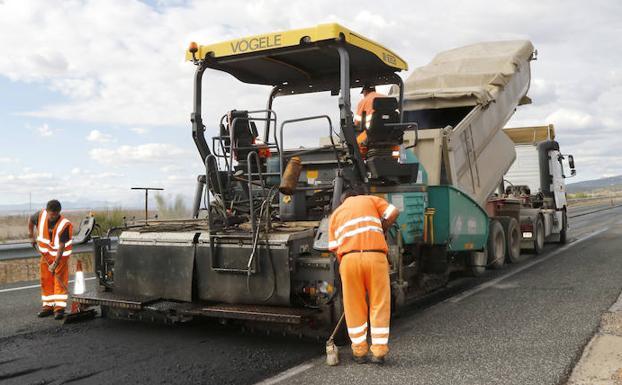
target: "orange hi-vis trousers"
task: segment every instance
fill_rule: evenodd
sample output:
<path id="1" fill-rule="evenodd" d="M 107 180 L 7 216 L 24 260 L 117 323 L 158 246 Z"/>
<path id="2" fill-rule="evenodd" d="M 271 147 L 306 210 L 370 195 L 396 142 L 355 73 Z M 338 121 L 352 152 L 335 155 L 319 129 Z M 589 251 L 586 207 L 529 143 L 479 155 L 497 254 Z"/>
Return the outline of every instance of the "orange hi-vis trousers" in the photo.
<path id="1" fill-rule="evenodd" d="M 55 271 L 56 278 L 48 269 L 48 263 L 52 264 L 55 258 L 46 253 L 41 255 L 40 268 L 41 294 L 43 308 L 53 308 L 54 311 L 64 310 L 67 305 L 68 294 L 65 288 L 68 287 L 68 282 L 69 274 L 68 263 L 69 257 L 62 257 Z M 59 280 L 63 283 L 65 287 L 58 282 Z"/>
<path id="2" fill-rule="evenodd" d="M 378 357 L 385 356 L 388 352 L 391 295 L 390 290 L 389 265 L 385 254 L 377 252 L 352 252 L 343 256 L 340 266 L 340 272 L 342 283 L 345 315 L 349 336 L 352 342 L 352 348 L 354 356 L 365 356 L 368 351 L 367 335 L 369 318 L 371 337 L 371 351 L 373 355 Z"/>

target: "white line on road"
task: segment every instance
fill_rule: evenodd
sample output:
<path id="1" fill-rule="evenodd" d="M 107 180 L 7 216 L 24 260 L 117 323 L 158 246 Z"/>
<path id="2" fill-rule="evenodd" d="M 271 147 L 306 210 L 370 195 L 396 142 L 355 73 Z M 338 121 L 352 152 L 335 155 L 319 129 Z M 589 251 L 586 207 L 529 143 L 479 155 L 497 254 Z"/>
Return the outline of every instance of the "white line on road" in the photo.
<path id="1" fill-rule="evenodd" d="M 16 291 L 23 290 L 31 289 L 35 288 L 39 288 L 40 286 L 38 283 L 37 285 L 33 285 L 18 287 L 15 288 L 1 289 L 0 292 L 1 293 Z M 98 277 L 88 277 L 90 278 L 85 278 L 85 281 L 92 280 L 96 279 Z M 74 280 L 70 280 L 67 282 L 74 282 Z"/>
<path id="2" fill-rule="evenodd" d="M 608 230 L 610 228 L 603 228 L 587 235 L 551 252 L 551 253 L 544 257 L 539 258 L 507 274 L 495 279 L 479 285 L 456 296 L 450 298 L 443 302 L 457 303 L 479 292 L 497 284 L 502 281 L 514 275 L 535 265 L 547 260 L 556 255 L 570 248 L 579 243 L 591 238 Z"/>
<path id="3" fill-rule="evenodd" d="M 267 379 L 255 384 L 256 385 L 274 385 L 303 372 L 315 366 L 314 363 L 306 363 L 296 366 L 285 371 L 277 375 Z"/>

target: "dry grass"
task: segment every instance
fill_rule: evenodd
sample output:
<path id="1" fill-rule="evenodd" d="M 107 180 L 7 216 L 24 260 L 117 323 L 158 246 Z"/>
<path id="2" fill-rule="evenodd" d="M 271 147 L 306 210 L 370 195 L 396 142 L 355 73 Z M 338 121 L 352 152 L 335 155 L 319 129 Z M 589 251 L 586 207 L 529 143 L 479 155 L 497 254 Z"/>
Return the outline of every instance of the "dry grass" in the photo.
<path id="1" fill-rule="evenodd" d="M 0 243 L 5 242 L 13 242 L 28 240 L 28 221 L 29 215 L 9 215 L 0 217 Z M 101 226 L 104 232 L 110 227 L 122 225 L 125 217 L 128 222 L 134 219 L 142 219 L 144 216 L 144 211 L 136 210 L 123 210 L 119 208 L 103 210 L 93 212 L 97 223 Z M 70 220 L 74 226 L 74 232 L 77 232 L 80 221 L 90 213 L 89 211 L 63 211 L 62 214 Z M 151 218 L 156 213 L 150 212 Z"/>

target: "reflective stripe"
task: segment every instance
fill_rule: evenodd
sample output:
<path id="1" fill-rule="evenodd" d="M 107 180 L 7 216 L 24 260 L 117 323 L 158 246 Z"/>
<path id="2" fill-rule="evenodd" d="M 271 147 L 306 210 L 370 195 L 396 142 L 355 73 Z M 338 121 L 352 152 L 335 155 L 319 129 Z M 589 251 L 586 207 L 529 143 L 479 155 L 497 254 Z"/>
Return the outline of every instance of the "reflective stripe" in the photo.
<path id="1" fill-rule="evenodd" d="M 372 335 L 372 344 L 375 345 L 384 345 L 388 344 L 388 337 L 373 337 Z"/>
<path id="2" fill-rule="evenodd" d="M 70 239 L 69 241 L 65 243 L 65 245 L 66 247 L 72 245 L 73 241 L 73 239 Z"/>
<path id="3" fill-rule="evenodd" d="M 44 253 L 48 253 L 50 250 L 41 246 L 38 245 L 38 248 L 40 252 Z"/>
<path id="4" fill-rule="evenodd" d="M 55 295 L 52 295 L 47 298 L 49 300 L 66 300 L 68 299 L 68 295 L 66 294 L 59 294 Z"/>
<path id="5" fill-rule="evenodd" d="M 363 335 L 359 337 L 350 337 L 351 342 L 354 344 L 359 344 L 366 341 L 367 337 L 365 333 L 364 335 Z"/>
<path id="6" fill-rule="evenodd" d="M 55 242 L 54 244 L 57 248 L 60 242 L 59 237 L 60 239 L 60 235 L 64 230 L 64 228 L 68 225 L 69 221 L 68 219 L 64 218 L 63 218 L 60 223 L 56 226 L 57 230 L 55 236 Z"/>
<path id="7" fill-rule="evenodd" d="M 366 330 L 368 325 L 367 322 L 362 325 L 357 327 L 349 328 L 348 329 L 348 333 L 351 334 L 358 334 Z"/>
<path id="8" fill-rule="evenodd" d="M 360 121 L 362 118 L 362 116 L 357 114 L 354 114 L 354 121 Z"/>
<path id="9" fill-rule="evenodd" d="M 40 236 L 38 236 L 37 239 L 38 242 L 41 242 L 49 245 L 50 243 L 50 241 Z"/>
<path id="10" fill-rule="evenodd" d="M 391 204 L 389 204 L 389 205 L 382 215 L 383 219 L 388 219 L 393 213 L 396 209 L 396 207 Z"/>
<path id="11" fill-rule="evenodd" d="M 388 334 L 390 329 L 389 327 L 373 327 L 372 325 L 371 330 L 372 335 L 375 334 Z"/>
<path id="12" fill-rule="evenodd" d="M 44 237 L 48 236 L 49 235 L 44 233 L 45 225 L 47 222 L 47 211 L 45 208 L 41 213 L 39 218 L 38 229 L 38 236 L 43 238 L 44 239 L 48 239 Z"/>
<path id="13" fill-rule="evenodd" d="M 328 245 L 329 250 L 333 250 L 337 248 L 338 246 L 338 242 L 336 241 L 330 241 Z"/>
<path id="14" fill-rule="evenodd" d="M 42 304 L 44 306 L 54 306 L 55 304 L 55 302 L 51 301 L 53 302 L 43 301 Z"/>
<path id="15" fill-rule="evenodd" d="M 68 256 L 72 254 L 72 250 L 65 250 L 62 255 L 63 256 Z M 58 252 L 56 251 L 48 250 L 49 254 L 52 256 L 57 256 L 58 254 Z"/>
<path id="16" fill-rule="evenodd" d="M 335 230 L 335 238 L 338 238 L 340 234 L 346 227 L 354 225 L 359 223 L 368 221 L 370 222 L 374 222 L 380 225 L 381 225 L 381 221 L 377 217 L 371 216 L 365 216 L 363 217 L 358 217 L 350 220 L 345 223 Z"/>
<path id="17" fill-rule="evenodd" d="M 41 296 L 42 301 L 47 301 L 55 299 L 54 297 L 56 296 L 53 295 L 49 295 L 51 296 Z"/>
<path id="18" fill-rule="evenodd" d="M 365 226 L 345 233 L 344 235 L 337 240 L 337 244 L 340 246 L 344 239 L 345 239 L 364 232 L 371 231 L 377 232 L 383 234 L 385 233 L 381 227 L 373 226 Z"/>
<path id="19" fill-rule="evenodd" d="M 57 301 L 54 306 L 57 307 L 66 307 L 67 305 L 65 301 Z"/>

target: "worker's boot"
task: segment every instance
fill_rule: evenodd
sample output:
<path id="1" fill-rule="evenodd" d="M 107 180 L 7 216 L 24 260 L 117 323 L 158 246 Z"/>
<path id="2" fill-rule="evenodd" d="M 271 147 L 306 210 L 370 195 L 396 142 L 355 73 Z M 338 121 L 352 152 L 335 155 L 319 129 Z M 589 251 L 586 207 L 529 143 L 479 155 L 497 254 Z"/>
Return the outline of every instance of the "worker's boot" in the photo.
<path id="1" fill-rule="evenodd" d="M 372 355 L 371 359 L 370 361 L 375 364 L 382 365 L 385 363 L 385 356 L 378 356 Z"/>
<path id="2" fill-rule="evenodd" d="M 353 353 L 353 361 L 359 364 L 363 364 L 367 362 L 367 355 L 360 355 L 362 356 L 354 355 Z"/>
<path id="3" fill-rule="evenodd" d="M 52 308 L 47 308 L 45 307 L 36 315 L 40 318 L 42 318 L 50 316 L 54 313 Z"/>
<path id="4" fill-rule="evenodd" d="M 65 312 L 64 310 L 59 310 L 54 312 L 54 319 L 57 320 L 62 320 L 64 318 Z"/>

